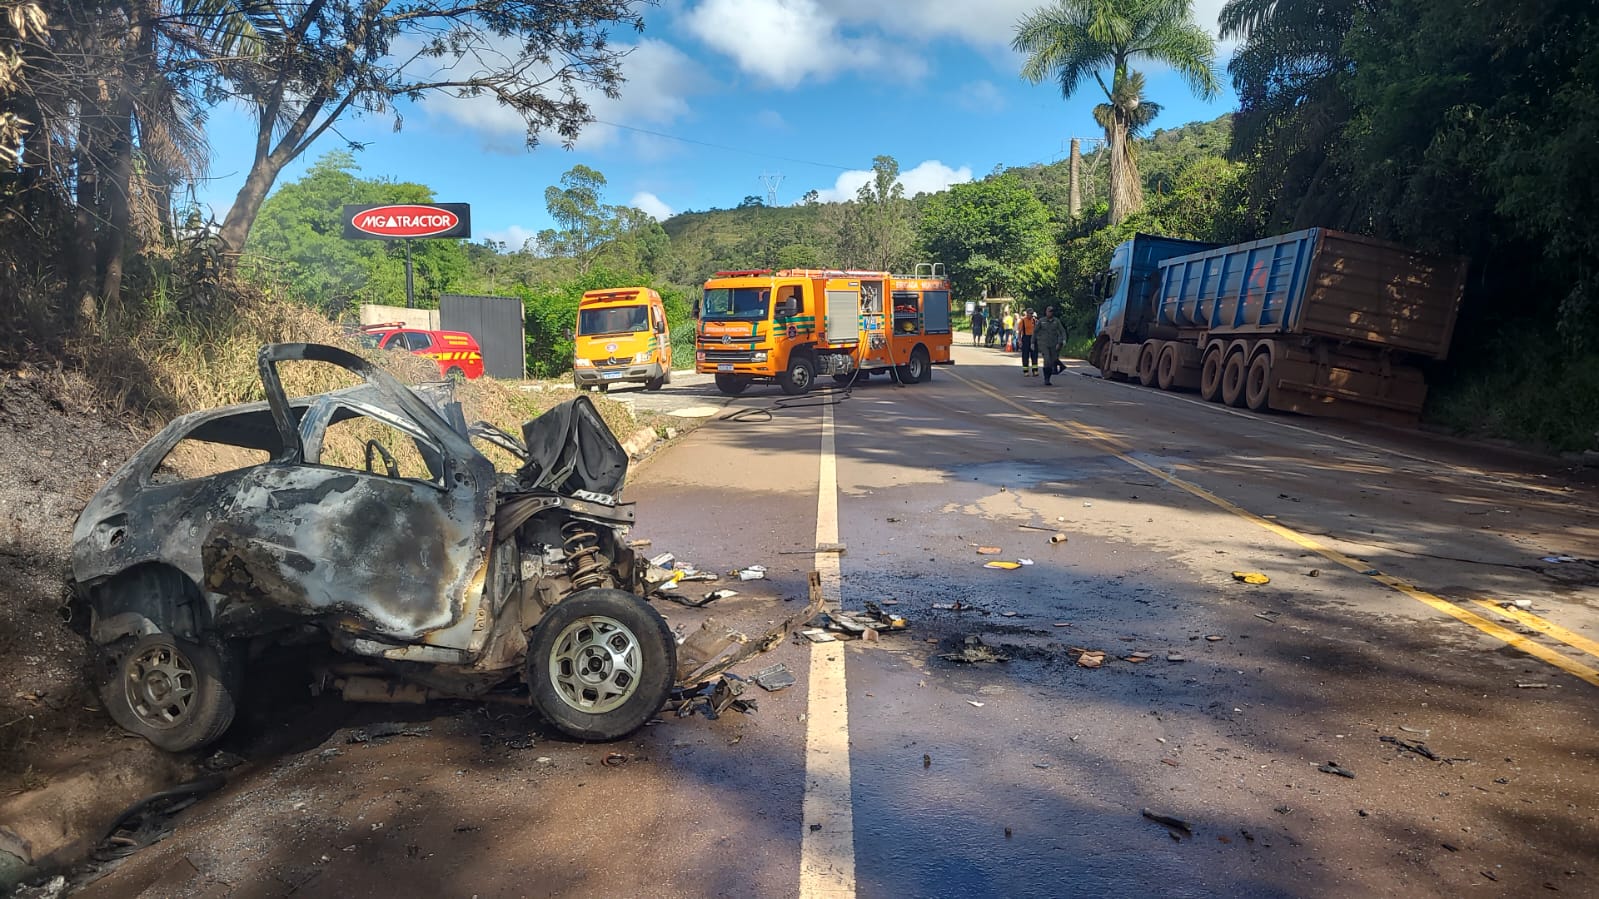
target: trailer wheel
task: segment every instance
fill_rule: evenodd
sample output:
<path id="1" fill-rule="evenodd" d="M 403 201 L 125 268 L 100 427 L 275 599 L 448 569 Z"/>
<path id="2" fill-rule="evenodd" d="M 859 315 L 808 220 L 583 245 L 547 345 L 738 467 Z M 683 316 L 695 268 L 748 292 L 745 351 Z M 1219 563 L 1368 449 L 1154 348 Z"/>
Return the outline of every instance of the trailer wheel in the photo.
<path id="1" fill-rule="evenodd" d="M 1150 341 L 1146 341 L 1141 345 L 1137 366 L 1138 378 L 1141 385 L 1148 387 L 1156 386 L 1157 380 L 1157 343 Z"/>
<path id="2" fill-rule="evenodd" d="M 1250 410 L 1259 412 L 1267 409 L 1272 379 L 1272 361 L 1269 353 L 1263 352 L 1257 355 L 1251 363 L 1248 370 L 1245 387 L 1245 404 Z"/>
<path id="3" fill-rule="evenodd" d="M 1202 365 L 1200 389 L 1201 397 L 1207 402 L 1217 402 L 1221 399 L 1224 367 L 1224 356 L 1222 350 L 1218 347 L 1214 347 L 1205 354 Z"/>
<path id="4" fill-rule="evenodd" d="M 815 382 L 814 364 L 808 356 L 797 352 L 790 359 L 787 369 L 778 376 L 778 384 L 786 395 L 803 395 L 811 390 Z"/>
<path id="5" fill-rule="evenodd" d="M 1222 401 L 1229 406 L 1240 407 L 1244 404 L 1248 365 L 1243 353 L 1237 352 L 1228 356 L 1223 372 L 1222 383 Z"/>
<path id="6" fill-rule="evenodd" d="M 1176 344 L 1167 344 L 1163 348 L 1158 358 L 1157 367 L 1157 385 L 1162 390 L 1170 391 L 1174 389 L 1179 369 L 1178 350 Z"/>
<path id="7" fill-rule="evenodd" d="M 715 383 L 718 391 L 727 396 L 737 396 L 744 392 L 750 382 L 747 377 L 730 374 L 715 374 Z"/>

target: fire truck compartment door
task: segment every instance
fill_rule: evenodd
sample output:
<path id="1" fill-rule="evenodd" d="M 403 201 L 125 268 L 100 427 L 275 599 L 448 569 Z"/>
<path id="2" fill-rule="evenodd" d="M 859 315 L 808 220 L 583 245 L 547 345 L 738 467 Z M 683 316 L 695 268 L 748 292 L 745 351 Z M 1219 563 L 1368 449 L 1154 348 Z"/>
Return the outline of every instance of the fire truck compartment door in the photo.
<path id="1" fill-rule="evenodd" d="M 859 339 L 860 321 L 860 294 L 858 290 L 826 290 L 827 305 L 825 329 L 825 337 L 829 343 L 845 342 Z"/>
<path id="2" fill-rule="evenodd" d="M 951 327 L 949 292 L 944 290 L 926 290 L 922 296 L 924 331 L 929 334 L 950 333 Z"/>

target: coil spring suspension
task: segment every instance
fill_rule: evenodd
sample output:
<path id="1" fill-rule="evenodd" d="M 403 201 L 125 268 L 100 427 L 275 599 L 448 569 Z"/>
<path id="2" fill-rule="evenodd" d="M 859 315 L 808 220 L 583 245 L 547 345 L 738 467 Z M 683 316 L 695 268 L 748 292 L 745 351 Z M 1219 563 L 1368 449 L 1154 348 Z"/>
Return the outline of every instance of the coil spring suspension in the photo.
<path id="1" fill-rule="evenodd" d="M 562 528 L 564 551 L 571 569 L 570 577 L 573 585 L 573 592 L 603 585 L 606 578 L 605 567 L 599 559 L 600 548 L 598 535 L 586 523 L 579 521 L 568 521 Z"/>

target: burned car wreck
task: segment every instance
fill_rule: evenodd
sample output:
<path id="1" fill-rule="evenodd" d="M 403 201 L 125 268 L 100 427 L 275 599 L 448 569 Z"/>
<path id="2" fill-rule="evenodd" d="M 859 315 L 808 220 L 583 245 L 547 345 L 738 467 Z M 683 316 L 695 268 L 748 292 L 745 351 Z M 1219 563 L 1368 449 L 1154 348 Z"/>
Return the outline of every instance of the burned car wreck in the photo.
<path id="1" fill-rule="evenodd" d="M 244 658 L 289 642 L 327 644 L 339 660 L 321 679 L 349 699 L 403 701 L 512 695 L 529 702 L 562 733 L 582 740 L 607 740 L 626 735 L 659 711 L 680 679 L 677 639 L 648 600 L 650 567 L 626 545 L 635 510 L 616 498 L 627 474 L 628 457 L 587 398 L 579 396 L 526 423 L 521 438 L 481 424 L 468 427 L 447 386 L 410 389 L 353 352 L 316 344 L 275 344 L 262 349 L 258 363 L 267 401 L 187 414 L 171 422 L 104 485 L 86 506 L 75 528 L 72 562 L 76 605 L 85 610 L 88 639 L 105 651 L 100 695 L 117 724 L 172 752 L 199 747 L 217 739 L 233 720 Z M 363 384 L 314 396 L 289 399 L 279 369 L 290 360 L 332 364 L 356 374 Z M 239 456 L 216 473 L 193 477 L 174 471 L 168 457 L 196 442 Z M 472 440 L 486 440 L 522 461 L 515 473 L 499 472 Z M 330 460 L 333 428 L 364 449 L 357 464 Z M 710 652 L 691 660 L 698 678 L 727 665 L 710 663 Z M 717 649 L 751 641 L 730 632 Z"/>

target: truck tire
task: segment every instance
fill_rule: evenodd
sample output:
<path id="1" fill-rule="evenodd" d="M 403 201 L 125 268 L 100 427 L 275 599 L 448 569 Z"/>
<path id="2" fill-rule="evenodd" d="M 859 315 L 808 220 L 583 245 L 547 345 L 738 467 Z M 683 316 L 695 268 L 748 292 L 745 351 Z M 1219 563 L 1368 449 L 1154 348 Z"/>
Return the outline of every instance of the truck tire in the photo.
<path id="1" fill-rule="evenodd" d="M 1146 341 L 1141 346 L 1137 365 L 1139 384 L 1148 387 L 1156 386 L 1157 381 L 1157 369 L 1158 359 L 1157 354 L 1160 344 L 1153 341 Z"/>
<path id="2" fill-rule="evenodd" d="M 672 687 L 676 668 L 676 640 L 663 617 L 639 597 L 618 589 L 594 588 L 578 592 L 556 604 L 540 621 L 530 639 L 525 672 L 533 706 L 562 733 L 582 741 L 616 740 L 638 729 L 664 706 Z"/>
<path id="3" fill-rule="evenodd" d="M 747 377 L 730 374 L 715 374 L 715 383 L 718 391 L 727 396 L 737 396 L 744 392 L 750 382 Z"/>
<path id="4" fill-rule="evenodd" d="M 1156 379 L 1158 387 L 1162 390 L 1174 390 L 1180 367 L 1178 348 L 1176 344 L 1168 343 L 1162 349 L 1158 357 Z"/>
<path id="5" fill-rule="evenodd" d="M 1240 407 L 1244 404 L 1248 365 L 1245 356 L 1242 352 L 1236 352 L 1228 356 L 1223 370 L 1222 385 L 1222 401 L 1229 406 Z"/>
<path id="6" fill-rule="evenodd" d="M 1218 402 L 1221 398 L 1224 367 L 1224 352 L 1218 347 L 1212 347 L 1204 356 L 1201 371 L 1200 392 L 1203 399 L 1209 402 Z"/>
<path id="7" fill-rule="evenodd" d="M 644 388 L 648 391 L 660 391 L 666 382 L 666 375 L 658 377 L 649 379 L 645 383 Z"/>
<path id="8" fill-rule="evenodd" d="M 1096 339 L 1089 351 L 1087 360 L 1089 364 L 1100 370 L 1102 375 L 1105 375 L 1108 361 L 1107 354 L 1109 350 L 1110 341 L 1107 335 L 1101 334 Z"/>
<path id="9" fill-rule="evenodd" d="M 925 348 L 920 345 L 913 349 L 906 367 L 906 381 L 910 383 L 925 383 L 932 380 L 932 368 L 929 355 Z"/>
<path id="10" fill-rule="evenodd" d="M 791 356 L 787 369 L 778 376 L 777 380 L 780 387 L 785 394 L 793 396 L 808 393 L 815 384 L 815 367 L 810 357 L 802 353 L 797 353 Z"/>
<path id="11" fill-rule="evenodd" d="M 1248 369 L 1245 386 L 1245 404 L 1249 410 L 1260 412 L 1267 410 L 1272 382 L 1272 361 L 1270 353 L 1262 352 L 1255 356 Z"/>
<path id="12" fill-rule="evenodd" d="M 239 670 L 211 646 L 192 643 L 169 634 L 159 633 L 138 638 L 118 659 L 101 685 L 101 697 L 111 718 L 125 730 L 142 737 L 159 748 L 175 753 L 203 747 L 217 740 L 232 723 L 236 711 L 235 698 L 240 692 Z"/>

